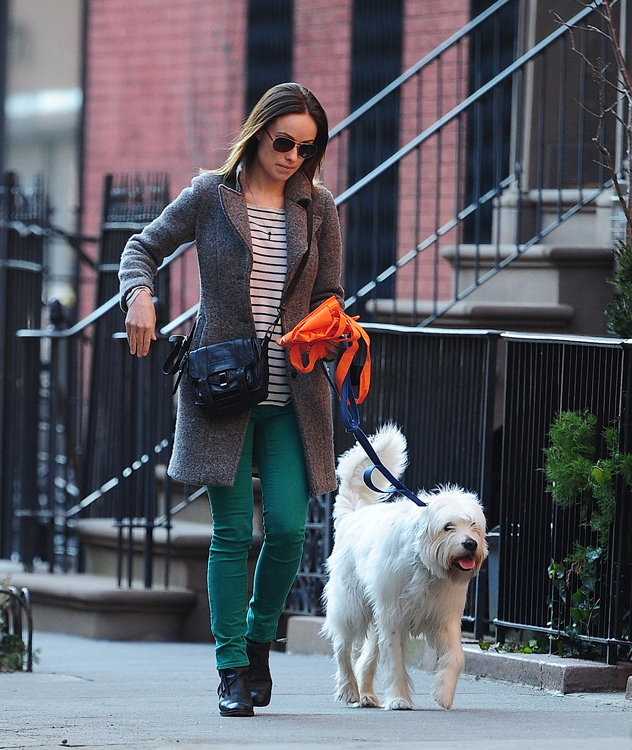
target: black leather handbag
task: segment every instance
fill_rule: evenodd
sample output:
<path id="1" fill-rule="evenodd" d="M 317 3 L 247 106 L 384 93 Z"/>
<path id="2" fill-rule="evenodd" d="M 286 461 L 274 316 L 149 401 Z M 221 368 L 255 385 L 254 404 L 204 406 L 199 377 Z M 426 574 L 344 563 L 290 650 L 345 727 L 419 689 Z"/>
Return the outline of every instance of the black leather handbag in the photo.
<path id="1" fill-rule="evenodd" d="M 310 250 L 313 218 L 311 203 L 308 208 L 308 248 L 282 298 L 277 317 L 268 330 L 262 341 L 255 338 L 240 338 L 221 342 L 189 351 L 196 323 L 186 337 L 179 335 L 169 337 L 175 345 L 163 364 L 163 373 L 172 375 L 179 372 L 174 388 L 175 393 L 185 370 L 192 384 L 196 405 L 212 416 L 231 416 L 244 411 L 265 400 L 268 394 L 268 347 L 270 339 L 287 301 L 293 292 L 306 264 Z"/>
<path id="2" fill-rule="evenodd" d="M 196 405 L 213 415 L 233 415 L 250 408 L 268 397 L 268 386 L 267 350 L 269 338 L 267 335 L 261 343 L 255 338 L 239 338 L 196 349 L 188 354 L 187 360 L 188 374 L 193 386 Z"/>

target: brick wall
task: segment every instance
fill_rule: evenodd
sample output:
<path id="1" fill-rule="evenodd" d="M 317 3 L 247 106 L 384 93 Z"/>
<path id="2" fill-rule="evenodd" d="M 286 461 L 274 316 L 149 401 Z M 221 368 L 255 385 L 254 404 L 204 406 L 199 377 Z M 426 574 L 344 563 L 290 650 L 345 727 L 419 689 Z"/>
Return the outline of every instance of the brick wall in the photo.
<path id="1" fill-rule="evenodd" d="M 92 0 L 89 6 L 88 63 L 85 158 L 84 233 L 98 233 L 102 203 L 103 177 L 108 172 L 167 170 L 171 176 L 171 193 L 174 197 L 200 168 L 220 165 L 244 115 L 247 0 L 180 0 L 177 4 L 166 0 Z M 352 0 L 295 0 L 293 78 L 313 89 L 327 111 L 332 127 L 348 114 Z M 407 0 L 405 7 L 403 70 L 409 67 L 468 20 L 468 1 Z M 414 84 L 405 90 L 402 101 L 402 144 L 419 132 L 415 113 L 421 103 L 421 125 L 429 124 L 436 114 L 439 93 L 444 108 L 454 102 L 455 82 L 459 77 L 455 60 L 445 66 L 440 84 L 429 75 L 421 92 Z M 410 251 L 417 237 L 431 226 L 438 209 L 434 201 L 437 191 L 426 171 L 427 189 L 419 207 L 411 193 L 416 177 L 413 159 L 409 159 L 400 167 L 400 255 Z M 329 152 L 323 178 L 335 193 L 338 180 L 338 156 L 334 146 Z M 401 294 L 409 296 L 414 292 L 412 265 L 397 284 Z M 417 279 L 427 286 L 427 252 L 417 265 Z M 454 197 L 445 183 L 443 202 L 453 207 Z"/>
<path id="2" fill-rule="evenodd" d="M 399 225 L 398 230 L 399 245 L 397 257 L 403 257 L 453 216 L 457 200 L 455 184 L 455 164 L 457 139 L 465 137 L 464 129 L 457 135 L 457 127 L 451 127 L 442 135 L 440 148 L 436 137 L 428 141 L 421 151 L 421 159 L 415 151 L 400 163 Z M 442 57 L 441 62 L 429 65 L 423 74 L 411 80 L 403 90 L 401 104 L 402 121 L 401 144 L 407 143 L 463 99 L 467 91 L 467 61 L 468 51 L 466 43 L 459 51 L 453 51 Z M 469 21 L 469 2 L 438 0 L 430 3 L 408 0 L 405 5 L 405 24 L 403 61 L 405 71 Z M 397 297 L 427 299 L 433 295 L 432 285 L 435 264 L 439 272 L 439 296 L 443 298 L 451 294 L 452 268 L 439 255 L 440 247 L 457 242 L 456 234 L 451 231 L 435 242 L 397 273 Z"/>
<path id="3" fill-rule="evenodd" d="M 98 233 L 102 207 L 103 177 L 108 172 L 164 170 L 170 172 L 172 197 L 188 184 L 200 166 L 212 167 L 220 164 L 243 116 L 245 33 L 245 0 L 229 0 L 211 3 L 200 0 L 180 0 L 176 3 L 159 0 L 93 0 L 90 4 L 88 47 L 84 232 Z"/>
<path id="4" fill-rule="evenodd" d="M 330 127 L 334 126 L 349 114 L 349 96 L 351 41 L 351 22 L 352 0 L 295 0 L 294 11 L 294 35 L 295 45 L 293 65 L 294 79 L 311 88 L 327 112 Z M 336 191 L 339 161 L 337 145 L 333 142 L 328 152 L 322 176 L 324 182 L 332 191 Z"/>

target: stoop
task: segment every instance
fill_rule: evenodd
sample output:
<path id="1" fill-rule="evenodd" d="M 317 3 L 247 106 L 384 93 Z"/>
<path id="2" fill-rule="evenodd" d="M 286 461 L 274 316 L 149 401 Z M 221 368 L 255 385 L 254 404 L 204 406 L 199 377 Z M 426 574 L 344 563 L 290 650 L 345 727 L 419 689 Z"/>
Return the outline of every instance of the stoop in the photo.
<path id="1" fill-rule="evenodd" d="M 29 590 L 35 628 L 40 631 L 62 633 L 97 639 L 141 641 L 181 641 L 184 623 L 189 612 L 196 603 L 196 594 L 191 590 L 155 588 L 150 589 L 118 587 L 115 579 L 103 576 L 79 574 L 11 573 L 11 584 L 19 588 L 26 586 Z"/>
<path id="2" fill-rule="evenodd" d="M 617 692 L 626 690 L 626 698 L 632 700 L 632 664 L 608 665 L 591 661 L 539 654 L 520 654 L 481 650 L 477 643 L 463 642 L 466 674 L 521 684 L 564 693 Z M 287 652 L 297 654 L 315 654 L 331 656 L 330 642 L 319 634 L 324 621 L 324 617 L 308 616 L 292 616 L 287 621 Z M 434 671 L 436 656 L 423 639 L 411 639 L 408 644 L 407 661 L 425 671 Z"/>

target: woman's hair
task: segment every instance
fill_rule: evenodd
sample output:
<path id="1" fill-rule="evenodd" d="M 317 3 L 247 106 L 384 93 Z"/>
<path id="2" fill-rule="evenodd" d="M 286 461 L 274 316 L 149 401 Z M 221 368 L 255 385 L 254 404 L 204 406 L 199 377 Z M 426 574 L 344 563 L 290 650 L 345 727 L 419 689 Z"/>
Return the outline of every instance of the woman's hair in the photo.
<path id="1" fill-rule="evenodd" d="M 257 136 L 275 120 L 280 117 L 291 114 L 309 114 L 317 125 L 317 132 L 314 142 L 318 147 L 317 153 L 304 161 L 301 168 L 313 184 L 317 184 L 328 140 L 328 122 L 326 113 L 320 103 L 310 90 L 298 83 L 291 82 L 276 85 L 265 92 L 255 105 L 245 121 L 237 138 L 233 145 L 223 166 L 209 172 L 227 178 L 233 178 L 240 163 L 247 169 L 254 161 L 259 144 Z"/>

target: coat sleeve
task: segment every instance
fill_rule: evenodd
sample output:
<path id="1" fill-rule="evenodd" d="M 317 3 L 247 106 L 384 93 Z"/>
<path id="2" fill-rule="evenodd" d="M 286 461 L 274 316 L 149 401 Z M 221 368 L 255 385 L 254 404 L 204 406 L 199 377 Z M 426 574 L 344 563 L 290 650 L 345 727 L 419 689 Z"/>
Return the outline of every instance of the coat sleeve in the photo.
<path id="1" fill-rule="evenodd" d="M 143 229 L 141 233 L 132 235 L 126 244 L 121 257 L 119 272 L 121 307 L 127 312 L 126 296 L 134 288 L 144 286 L 153 290 L 153 281 L 158 268 L 166 257 L 176 250 L 180 245 L 194 240 L 197 214 L 196 185 L 197 177 L 190 187 L 184 189 L 176 199 L 165 208 L 161 214 Z"/>
<path id="2" fill-rule="evenodd" d="M 324 200 L 323 218 L 316 237 L 319 257 L 319 266 L 310 301 L 310 310 L 314 309 L 324 301 L 333 295 L 337 297 L 342 308 L 344 304 L 344 293 L 341 283 L 342 247 L 341 232 L 339 218 L 332 194 L 322 186 L 319 191 Z"/>

